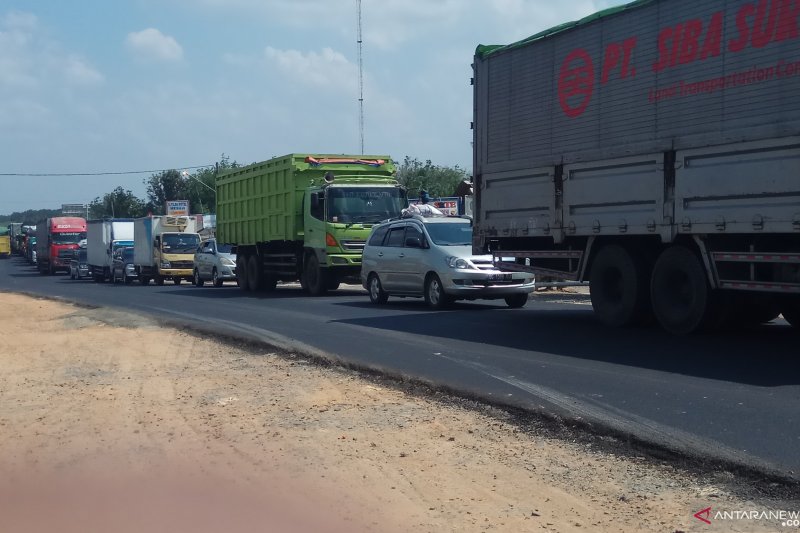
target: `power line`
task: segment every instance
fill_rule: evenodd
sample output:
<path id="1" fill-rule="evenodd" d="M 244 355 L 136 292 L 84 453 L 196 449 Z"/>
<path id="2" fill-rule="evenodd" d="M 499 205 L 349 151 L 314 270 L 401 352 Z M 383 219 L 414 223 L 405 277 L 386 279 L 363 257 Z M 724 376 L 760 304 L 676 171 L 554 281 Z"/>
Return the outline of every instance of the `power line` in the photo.
<path id="1" fill-rule="evenodd" d="M 142 174 L 165 172 L 171 170 L 177 170 L 177 168 L 186 169 L 196 169 L 214 167 L 214 164 L 190 166 L 181 166 L 176 168 L 151 170 L 127 171 L 105 172 L 93 172 L 71 173 L 0 173 L 0 176 L 23 177 L 76 177 L 87 176 L 85 177 L 96 176 L 123 175 Z"/>

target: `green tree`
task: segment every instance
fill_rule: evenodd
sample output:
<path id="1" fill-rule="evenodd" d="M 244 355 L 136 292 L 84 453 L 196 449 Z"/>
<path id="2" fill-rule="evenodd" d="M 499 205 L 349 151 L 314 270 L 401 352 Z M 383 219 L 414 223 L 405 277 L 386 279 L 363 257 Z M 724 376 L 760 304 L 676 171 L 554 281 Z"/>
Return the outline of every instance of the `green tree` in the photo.
<path id="1" fill-rule="evenodd" d="M 106 218 L 135 218 L 147 215 L 147 208 L 145 202 L 134 195 L 130 190 L 126 190 L 121 187 L 117 187 L 112 192 L 105 194 L 102 198 L 98 197 L 89 204 L 89 217 L 93 219 Z"/>
<path id="2" fill-rule="evenodd" d="M 0 216 L 0 227 L 5 228 L 9 223 L 14 222 L 21 223 L 27 225 L 34 225 L 47 218 L 61 216 L 61 209 L 41 209 L 39 210 L 29 210 L 18 212 L 13 212 L 8 215 L 4 215 Z"/>
<path id="3" fill-rule="evenodd" d="M 426 190 L 431 197 L 452 196 L 460 183 L 469 178 L 467 172 L 457 165 L 453 167 L 434 165 L 429 159 L 422 163 L 416 158 L 406 156 L 402 163 L 397 167 L 397 178 L 400 183 L 409 190 L 409 196 L 413 197 L 422 189 Z"/>
<path id="4" fill-rule="evenodd" d="M 236 161 L 231 161 L 229 157 L 223 153 L 219 162 L 213 167 L 206 167 L 198 170 L 193 173 L 188 175 L 187 188 L 189 192 L 189 199 L 195 207 L 195 211 L 206 213 L 216 213 L 216 193 L 215 182 L 217 174 L 235 168 L 241 167 Z"/>
<path id="5" fill-rule="evenodd" d="M 194 213 L 216 213 L 216 195 L 215 180 L 218 173 L 241 166 L 223 153 L 219 162 L 215 165 L 198 169 L 191 173 L 187 171 L 169 170 L 158 173 L 145 180 L 147 187 L 147 208 L 154 214 L 162 214 L 166 212 L 166 201 L 171 200 L 188 200 L 190 204 L 190 210 Z"/>
<path id="6" fill-rule="evenodd" d="M 154 214 L 166 214 L 166 202 L 169 200 L 184 200 L 188 199 L 187 179 L 177 170 L 172 169 L 153 174 L 145 180 L 147 196 L 147 209 Z"/>

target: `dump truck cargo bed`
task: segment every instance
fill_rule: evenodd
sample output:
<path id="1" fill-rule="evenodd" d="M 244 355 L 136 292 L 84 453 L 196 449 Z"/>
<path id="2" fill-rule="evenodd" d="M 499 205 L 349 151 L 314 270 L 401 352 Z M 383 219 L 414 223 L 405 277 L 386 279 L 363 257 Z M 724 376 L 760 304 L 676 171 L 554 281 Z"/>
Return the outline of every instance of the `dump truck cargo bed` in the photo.
<path id="1" fill-rule="evenodd" d="M 290 154 L 228 172 L 217 179 L 217 238 L 219 242 L 246 245 L 274 241 L 302 241 L 304 236 L 303 223 L 303 201 L 305 191 L 313 180 L 319 181 L 329 172 L 335 177 L 346 176 L 393 178 L 394 167 L 389 156 L 373 155 L 354 156 L 314 154 Z"/>

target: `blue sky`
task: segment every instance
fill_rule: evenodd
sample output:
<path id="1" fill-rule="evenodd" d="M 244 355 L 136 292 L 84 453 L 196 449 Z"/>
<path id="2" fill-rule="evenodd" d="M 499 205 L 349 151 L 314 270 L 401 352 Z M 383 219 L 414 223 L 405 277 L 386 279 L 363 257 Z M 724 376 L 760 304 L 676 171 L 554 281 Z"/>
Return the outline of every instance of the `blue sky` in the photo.
<path id="1" fill-rule="evenodd" d="M 178 168 L 214 163 L 224 153 L 242 164 L 292 152 L 359 153 L 356 0 L 0 0 L 0 174 L 110 172 Z M 476 44 L 508 44 L 547 28 L 623 2 L 607 0 L 362 0 L 365 134 L 365 153 L 430 159 L 436 164 L 471 168 L 471 60 Z M 27 209 L 58 208 L 63 203 L 87 203 L 120 185 L 144 198 L 144 174 L 88 177 L 0 177 L 0 215 Z"/>

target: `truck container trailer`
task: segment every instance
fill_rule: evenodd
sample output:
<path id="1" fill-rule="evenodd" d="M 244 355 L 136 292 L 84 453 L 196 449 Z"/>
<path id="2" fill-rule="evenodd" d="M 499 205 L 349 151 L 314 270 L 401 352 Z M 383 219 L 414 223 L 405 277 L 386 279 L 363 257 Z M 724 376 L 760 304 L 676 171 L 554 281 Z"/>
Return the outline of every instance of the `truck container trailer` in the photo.
<path id="1" fill-rule="evenodd" d="M 237 256 L 237 276 L 240 287 L 246 291 L 274 289 L 278 281 L 300 281 L 303 288 L 312 295 L 320 295 L 337 288 L 341 282 L 359 283 L 362 251 L 372 226 L 379 221 L 398 216 L 407 204 L 406 192 L 394 178 L 395 168 L 389 156 L 366 156 L 290 154 L 228 172 L 217 177 L 217 242 L 232 245 Z"/>
<path id="2" fill-rule="evenodd" d="M 0 230 L 0 258 L 6 258 L 10 257 L 12 251 L 11 242 L 8 230 Z"/>
<path id="3" fill-rule="evenodd" d="M 196 216 L 150 216 L 134 220 L 134 265 L 138 278 L 142 285 L 148 285 L 151 279 L 158 285 L 162 285 L 166 279 L 171 279 L 176 286 L 184 280 L 188 281 L 192 279 L 194 254 L 200 244 L 200 235 L 196 232 L 197 224 Z"/>
<path id="4" fill-rule="evenodd" d="M 134 245 L 134 219 L 107 219 L 105 220 L 90 220 L 87 224 L 87 256 L 89 275 L 97 282 L 102 282 L 111 279 L 111 268 L 113 260 L 113 253 L 119 248 Z"/>
<path id="5" fill-rule="evenodd" d="M 11 252 L 17 254 L 21 254 L 21 240 L 23 224 L 21 223 L 12 223 L 14 222 L 8 224 L 7 228 L 10 241 Z"/>
<path id="6" fill-rule="evenodd" d="M 86 222 L 84 218 L 78 217 L 52 217 L 37 223 L 36 261 L 39 272 L 43 274 L 53 274 L 58 271 L 68 272 L 70 261 L 74 255 L 73 251 L 79 247 L 79 243 L 86 238 Z"/>
<path id="7" fill-rule="evenodd" d="M 526 270 L 555 279 L 589 281 L 593 310 L 606 325 L 621 326 L 654 318 L 668 331 L 682 335 L 710 325 L 758 323 L 782 315 L 797 328 L 800 322 L 800 5 L 794 0 L 641 0 L 562 25 L 506 46 L 478 46 L 473 62 L 475 218 L 474 245 L 476 253 L 493 252 L 498 266 L 509 271 Z"/>

